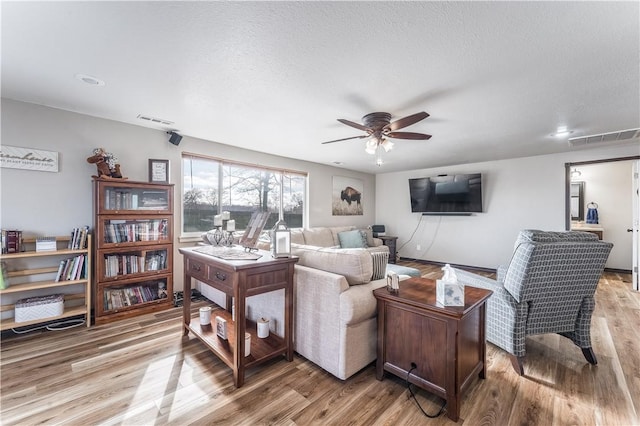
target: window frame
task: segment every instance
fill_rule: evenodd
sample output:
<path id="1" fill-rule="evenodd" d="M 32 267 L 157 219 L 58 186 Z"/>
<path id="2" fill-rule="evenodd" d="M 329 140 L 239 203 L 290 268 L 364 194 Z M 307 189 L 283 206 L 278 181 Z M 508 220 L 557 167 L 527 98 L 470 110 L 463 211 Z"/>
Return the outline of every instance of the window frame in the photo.
<path id="1" fill-rule="evenodd" d="M 186 159 L 210 161 L 218 163 L 218 199 L 217 214 L 222 214 L 223 203 L 221 197 L 228 188 L 224 189 L 224 172 L 223 168 L 226 166 L 237 166 L 242 167 L 279 174 L 278 179 L 280 183 L 278 204 L 279 218 L 283 216 L 284 188 L 285 176 L 295 175 L 304 178 L 303 197 L 304 203 L 302 209 L 302 227 L 306 226 L 308 215 L 308 198 L 309 174 L 306 172 L 285 168 L 261 165 L 257 164 L 226 159 L 218 157 L 188 152 L 182 152 L 181 156 L 180 209 L 181 214 L 180 227 L 180 242 L 185 242 L 195 240 L 200 240 L 203 231 L 184 232 L 185 222 L 184 205 L 185 183 L 184 175 L 185 171 L 184 163 Z"/>

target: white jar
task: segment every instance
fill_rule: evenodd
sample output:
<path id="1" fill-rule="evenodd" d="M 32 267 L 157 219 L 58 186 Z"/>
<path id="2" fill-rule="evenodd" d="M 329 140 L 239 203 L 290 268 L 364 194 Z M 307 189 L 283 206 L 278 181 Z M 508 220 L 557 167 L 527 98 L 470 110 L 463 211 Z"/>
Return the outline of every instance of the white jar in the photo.
<path id="1" fill-rule="evenodd" d="M 269 335 L 269 320 L 264 318 L 260 318 L 257 322 L 257 334 L 259 338 L 267 338 Z"/>
<path id="2" fill-rule="evenodd" d="M 203 325 L 210 325 L 211 323 L 211 307 L 207 306 L 208 307 L 201 307 L 199 310 L 200 320 L 200 324 Z"/>

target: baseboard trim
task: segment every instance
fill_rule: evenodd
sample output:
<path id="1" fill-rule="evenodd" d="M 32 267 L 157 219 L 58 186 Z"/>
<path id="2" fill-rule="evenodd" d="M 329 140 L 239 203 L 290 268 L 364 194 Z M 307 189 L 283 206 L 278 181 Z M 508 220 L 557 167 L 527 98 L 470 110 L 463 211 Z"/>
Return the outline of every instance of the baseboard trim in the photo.
<path id="1" fill-rule="evenodd" d="M 449 263 L 449 265 L 455 268 L 464 269 L 468 269 L 490 273 L 497 273 L 496 269 L 475 266 L 456 264 Z M 400 260 L 405 261 L 409 261 L 427 265 L 434 265 L 443 266 L 447 263 L 444 262 L 432 261 L 421 259 L 416 259 L 403 257 L 399 257 Z"/>
<path id="2" fill-rule="evenodd" d="M 605 268 L 604 271 L 607 272 L 622 274 L 627 274 L 631 275 L 632 273 L 632 271 L 631 270 L 612 268 Z"/>
<path id="3" fill-rule="evenodd" d="M 496 269 L 474 266 L 469 265 L 453 264 L 449 264 L 453 267 L 461 269 L 470 269 L 477 270 L 490 273 L 497 273 Z M 417 259 L 404 257 L 399 257 L 400 260 L 414 262 L 427 265 L 436 265 L 443 266 L 447 263 L 443 262 L 433 261 L 421 259 Z M 604 268 L 605 273 L 606 272 L 622 274 L 627 274 L 631 275 L 632 271 L 630 270 L 614 268 Z"/>

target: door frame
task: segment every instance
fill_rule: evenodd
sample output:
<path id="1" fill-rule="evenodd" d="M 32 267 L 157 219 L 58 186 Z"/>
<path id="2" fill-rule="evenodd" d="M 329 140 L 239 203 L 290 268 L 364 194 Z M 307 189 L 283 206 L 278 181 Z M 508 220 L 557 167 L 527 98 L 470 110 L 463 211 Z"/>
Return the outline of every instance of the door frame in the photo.
<path id="1" fill-rule="evenodd" d="M 640 291 L 640 280 L 639 276 L 640 256 L 640 160 L 633 161 L 632 174 L 632 201 L 635 205 L 633 207 L 633 221 L 631 230 L 633 233 L 632 242 L 633 246 L 632 253 L 633 258 L 632 265 L 632 286 L 635 291 Z"/>
<path id="2" fill-rule="evenodd" d="M 589 165 L 622 161 L 636 160 L 640 160 L 640 155 L 636 156 L 623 157 L 606 159 L 586 161 L 565 163 L 565 228 L 568 232 L 571 228 L 570 192 L 571 188 L 571 168 L 584 165 Z"/>

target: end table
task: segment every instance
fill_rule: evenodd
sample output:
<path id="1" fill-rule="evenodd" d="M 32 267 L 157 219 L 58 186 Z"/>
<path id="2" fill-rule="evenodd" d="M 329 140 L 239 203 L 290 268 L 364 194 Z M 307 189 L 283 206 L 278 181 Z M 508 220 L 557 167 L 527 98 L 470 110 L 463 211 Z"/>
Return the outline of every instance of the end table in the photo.
<path id="1" fill-rule="evenodd" d="M 455 422 L 459 417 L 461 396 L 471 385 L 476 374 L 484 380 L 486 373 L 486 351 L 485 328 L 486 301 L 493 292 L 489 290 L 469 286 L 465 286 L 465 306 L 453 307 L 436 304 L 436 284 L 434 280 L 414 277 L 400 282 L 399 293 L 389 293 L 385 287 L 374 290 L 378 308 L 378 331 L 376 377 L 382 381 L 385 371 L 407 380 L 419 387 L 446 399 L 448 417 Z"/>
<path id="2" fill-rule="evenodd" d="M 379 236 L 375 238 L 378 238 L 382 240 L 384 245 L 388 247 L 389 247 L 390 254 L 389 259 L 389 263 L 395 264 L 397 259 L 396 256 L 396 242 L 398 238 L 399 237 L 393 236 Z"/>

